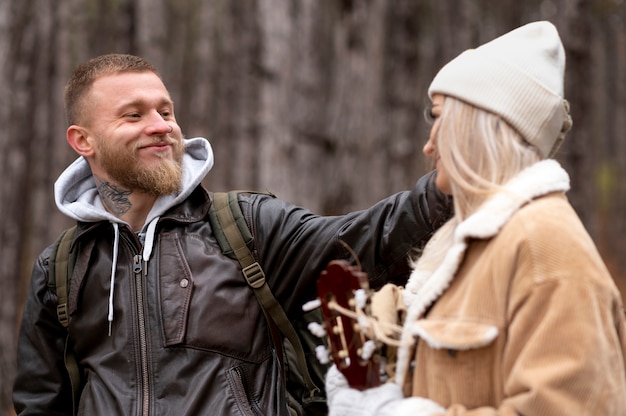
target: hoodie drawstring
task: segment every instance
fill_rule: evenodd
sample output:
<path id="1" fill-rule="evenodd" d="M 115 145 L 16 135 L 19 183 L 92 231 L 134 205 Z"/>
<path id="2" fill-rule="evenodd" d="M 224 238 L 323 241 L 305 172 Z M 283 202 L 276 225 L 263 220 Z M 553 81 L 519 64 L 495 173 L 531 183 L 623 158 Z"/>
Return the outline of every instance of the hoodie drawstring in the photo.
<path id="1" fill-rule="evenodd" d="M 108 336 L 111 336 L 111 331 L 114 313 L 113 310 L 114 288 L 115 284 L 116 270 L 118 254 L 119 242 L 119 227 L 117 223 L 113 223 L 114 233 L 114 238 L 113 253 L 111 273 L 110 284 L 109 302 L 108 311 Z"/>
<path id="2" fill-rule="evenodd" d="M 159 217 L 157 216 L 149 223 L 146 232 L 144 245 L 143 252 L 143 259 L 146 263 L 150 259 L 152 251 L 153 251 L 154 237 L 156 227 Z"/>
<path id="3" fill-rule="evenodd" d="M 112 324 L 114 316 L 114 292 L 119 246 L 119 225 L 113 221 L 114 235 L 113 256 L 112 260 L 109 297 L 108 312 L 108 336 L 111 336 L 112 328 Z M 153 250 L 155 230 L 159 217 L 157 216 L 149 223 L 146 232 L 142 259 L 147 263 L 151 256 Z"/>

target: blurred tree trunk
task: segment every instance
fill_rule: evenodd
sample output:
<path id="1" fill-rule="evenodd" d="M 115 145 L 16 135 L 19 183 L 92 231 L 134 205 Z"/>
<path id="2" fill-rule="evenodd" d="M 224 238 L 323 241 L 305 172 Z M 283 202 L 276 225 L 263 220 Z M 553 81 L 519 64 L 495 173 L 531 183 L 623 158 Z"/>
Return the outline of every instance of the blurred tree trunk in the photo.
<path id="1" fill-rule="evenodd" d="M 5 180 L 9 178 L 16 179 L 23 174 L 23 164 L 21 159 L 26 155 L 25 149 L 14 146 L 9 146 L 10 128 L 9 122 L 11 113 L 9 105 L 3 104 L 0 108 L 0 124 L 5 125 L 5 131 L 0 137 L 0 177 L 4 180 L 0 180 L 0 260 L 0 293 L 4 299 L 0 303 L 0 331 L 3 335 L 0 339 L 0 372 L 3 376 L 0 382 L 0 414 L 5 414 L 10 406 L 10 382 L 15 371 L 15 351 L 16 325 L 20 311 L 17 286 L 20 276 L 18 272 L 20 255 L 19 244 L 15 244 L 20 232 L 19 227 L 18 192 L 17 180 Z M 9 4 L 5 2 L 0 2 L 0 56 L 8 57 L 10 48 L 9 35 Z M 8 65 L 8 59 L 1 59 L 0 64 L 0 94 L 4 97 L 11 97 L 9 90 Z"/>
<path id="2" fill-rule="evenodd" d="M 429 131 L 422 117 L 428 84 L 441 66 L 467 48 L 474 47 L 530 20 L 550 19 L 558 26 L 568 53 L 566 96 L 571 102 L 574 126 L 558 156 L 573 178 L 570 199 L 597 242 L 619 285 L 626 278 L 626 215 L 626 142 L 622 139 L 626 128 L 626 4 L 618 0 L 501 0 L 495 8 L 491 0 L 211 0 L 63 0 L 5 0 L 0 3 L 0 91 L 6 99 L 0 108 L 0 171 L 4 179 L 0 184 L 0 290 L 3 300 L 0 305 L 0 372 L 0 414 L 10 407 L 10 391 L 15 369 L 15 334 L 33 260 L 70 222 L 55 209 L 52 186 L 59 173 L 76 157 L 66 143 L 62 93 L 66 79 L 76 64 L 101 53 L 122 52 L 142 55 L 157 65 L 176 103 L 177 118 L 189 138 L 200 134 L 211 141 L 215 154 L 215 167 L 204 182 L 212 190 L 241 189 L 271 190 L 283 198 L 323 214 L 336 214 L 366 207 L 385 195 L 407 188 L 429 168 L 420 153 Z"/>

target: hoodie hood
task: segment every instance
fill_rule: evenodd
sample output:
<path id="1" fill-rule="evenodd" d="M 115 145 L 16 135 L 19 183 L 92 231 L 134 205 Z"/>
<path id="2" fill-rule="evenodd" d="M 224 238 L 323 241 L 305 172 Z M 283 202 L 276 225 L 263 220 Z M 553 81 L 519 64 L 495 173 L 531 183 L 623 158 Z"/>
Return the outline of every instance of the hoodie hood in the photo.
<path id="1" fill-rule="evenodd" d="M 85 222 L 94 222 L 107 220 L 113 223 L 125 223 L 106 210 L 100 199 L 91 170 L 86 160 L 81 156 L 74 161 L 58 178 L 54 186 L 54 194 L 56 205 L 62 213 L 75 220 Z M 212 148 L 206 139 L 198 137 L 184 140 L 185 152 L 183 159 L 183 171 L 181 191 L 177 194 L 160 196 L 155 203 L 144 224 L 144 230 L 149 223 L 173 206 L 185 200 L 211 169 L 214 163 Z"/>

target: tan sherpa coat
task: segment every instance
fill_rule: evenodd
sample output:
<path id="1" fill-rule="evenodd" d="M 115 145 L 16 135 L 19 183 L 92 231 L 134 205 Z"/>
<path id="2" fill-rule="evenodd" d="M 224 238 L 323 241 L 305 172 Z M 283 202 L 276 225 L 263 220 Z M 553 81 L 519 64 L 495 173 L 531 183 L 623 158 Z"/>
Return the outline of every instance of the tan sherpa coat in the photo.
<path id="1" fill-rule="evenodd" d="M 448 409 L 446 415 L 626 415 L 626 377 L 625 372 L 626 340 L 624 314 L 620 295 L 588 234 L 564 195 L 569 186 L 568 175 L 555 161 L 547 160 L 533 166 L 523 172 L 507 186 L 511 193 L 504 193 L 491 200 L 479 211 L 457 227 L 454 244 L 440 267 L 433 274 L 414 271 L 403 293 L 407 311 L 403 335 L 417 339 L 417 348 L 401 348 L 398 353 L 396 381 L 405 387 L 405 394 L 431 399 Z"/>

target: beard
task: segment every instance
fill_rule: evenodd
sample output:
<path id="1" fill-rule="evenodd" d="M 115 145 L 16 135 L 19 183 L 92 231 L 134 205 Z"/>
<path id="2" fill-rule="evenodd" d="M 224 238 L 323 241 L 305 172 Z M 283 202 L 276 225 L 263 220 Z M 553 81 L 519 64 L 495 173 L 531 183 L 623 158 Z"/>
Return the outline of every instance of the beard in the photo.
<path id="1" fill-rule="evenodd" d="M 182 163 L 184 152 L 184 146 L 182 140 L 167 138 L 162 140 L 171 144 L 173 159 L 169 159 L 165 155 L 161 156 L 161 162 L 151 166 L 144 164 L 137 154 L 139 146 L 133 147 L 130 152 L 125 148 L 118 148 L 109 144 L 107 140 L 98 137 L 100 156 L 100 164 L 110 177 L 114 181 L 120 186 L 129 190 L 138 191 L 157 196 L 179 193 L 182 182 Z"/>

